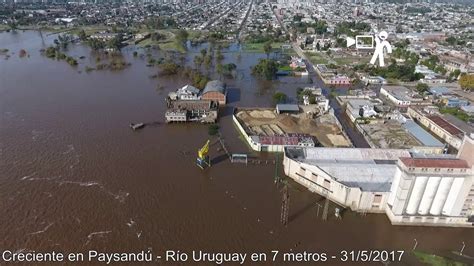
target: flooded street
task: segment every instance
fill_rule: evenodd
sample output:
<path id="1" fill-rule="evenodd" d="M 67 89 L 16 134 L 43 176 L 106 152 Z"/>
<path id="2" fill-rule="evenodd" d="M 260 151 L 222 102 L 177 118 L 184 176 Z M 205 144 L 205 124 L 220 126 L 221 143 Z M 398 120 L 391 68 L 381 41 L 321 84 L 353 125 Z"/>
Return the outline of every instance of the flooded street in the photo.
<path id="1" fill-rule="evenodd" d="M 83 69 L 95 61 L 87 48 L 80 45 L 71 45 L 67 54 L 86 57 L 79 61 L 79 67 L 71 67 L 66 62 L 49 59 L 41 55 L 39 50 L 53 44 L 54 36 L 44 36 L 44 42 L 38 32 L 0 33 L 0 47 L 9 49 L 10 59 L 0 54 L 0 225 L 0 249 L 81 252 L 92 249 L 122 252 L 150 250 L 158 254 L 170 249 L 243 252 L 269 251 L 273 249 L 339 253 L 342 249 L 402 249 L 410 252 L 416 238 L 419 250 L 431 252 L 458 251 L 465 241 L 464 254 L 474 256 L 474 233 L 473 229 L 392 226 L 384 214 L 363 216 L 346 210 L 341 221 L 330 215 L 328 221 L 322 221 L 315 204 L 322 201 L 321 197 L 294 183 L 290 184 L 290 224 L 286 227 L 280 225 L 281 190 L 274 185 L 275 165 L 253 165 L 231 164 L 215 144 L 211 148 L 212 168 L 203 171 L 195 165 L 196 151 L 209 139 L 207 126 L 192 124 L 164 125 L 165 99 L 167 93 L 190 82 L 179 76 L 149 78 L 159 70 L 146 66 L 146 60 L 133 57 L 131 47 L 124 50 L 125 58 L 132 65 L 119 73 L 106 70 L 87 73 Z M 250 67 L 267 55 L 242 52 L 241 60 L 237 59 L 237 52 L 224 52 L 224 63 L 233 62 L 238 66 L 238 78 L 228 81 L 230 102 L 222 114 L 219 122 L 224 139 L 232 152 L 250 152 L 232 124 L 232 108 L 238 106 L 272 106 L 272 95 L 277 89 L 295 98 L 298 82 L 273 84 L 255 80 L 250 74 Z M 133 132 L 128 126 L 130 122 L 153 123 L 141 131 Z M 193 48 L 186 62 L 192 64 L 193 53 L 199 53 L 200 48 Z M 25 49 L 30 57 L 19 58 L 19 49 Z M 159 84 L 164 90 L 156 90 Z M 330 214 L 335 213 L 332 205 Z"/>

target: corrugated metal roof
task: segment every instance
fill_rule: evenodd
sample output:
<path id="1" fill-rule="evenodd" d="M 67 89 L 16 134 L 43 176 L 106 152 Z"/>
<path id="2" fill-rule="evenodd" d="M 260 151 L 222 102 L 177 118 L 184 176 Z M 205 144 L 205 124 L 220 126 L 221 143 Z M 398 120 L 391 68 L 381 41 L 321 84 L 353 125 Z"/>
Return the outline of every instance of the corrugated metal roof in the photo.
<path id="1" fill-rule="evenodd" d="M 403 125 L 403 127 L 407 130 L 419 141 L 425 146 L 434 147 L 443 147 L 444 145 L 430 134 L 427 132 L 415 122 L 412 120 L 407 120 Z"/>
<path id="2" fill-rule="evenodd" d="M 403 157 L 399 160 L 408 167 L 429 168 L 470 168 L 468 164 L 465 160 L 457 159 L 451 159 L 433 158 L 435 159 L 427 158 L 411 158 Z"/>
<path id="3" fill-rule="evenodd" d="M 359 187 L 362 191 L 385 192 L 390 190 L 392 180 L 397 167 L 395 163 L 399 157 L 406 157 L 410 156 L 409 150 L 395 149 L 343 148 L 324 148 L 317 147 L 313 148 L 305 148 L 305 158 L 293 158 L 312 167 L 316 167 L 326 172 L 334 179 L 350 187 Z M 286 153 L 293 151 L 291 150 L 300 151 L 294 148 L 287 148 Z"/>
<path id="4" fill-rule="evenodd" d="M 223 94 L 225 94 L 225 83 L 219 80 L 212 80 L 207 83 L 202 93 L 203 94 L 204 94 L 208 92 L 219 92 Z"/>
<path id="5" fill-rule="evenodd" d="M 436 115 L 427 116 L 428 120 L 429 119 L 442 128 L 451 134 L 456 136 L 457 135 L 462 135 L 463 133 L 463 132 L 459 130 L 459 129 L 448 122 L 442 118 Z"/>
<path id="6" fill-rule="evenodd" d="M 446 94 L 451 92 L 451 90 L 446 87 L 432 87 L 434 88 L 430 88 L 429 91 L 433 94 L 437 95 L 441 95 Z"/>
<path id="7" fill-rule="evenodd" d="M 299 106 L 295 104 L 277 104 L 277 106 L 276 107 L 278 112 L 284 111 L 299 112 Z"/>

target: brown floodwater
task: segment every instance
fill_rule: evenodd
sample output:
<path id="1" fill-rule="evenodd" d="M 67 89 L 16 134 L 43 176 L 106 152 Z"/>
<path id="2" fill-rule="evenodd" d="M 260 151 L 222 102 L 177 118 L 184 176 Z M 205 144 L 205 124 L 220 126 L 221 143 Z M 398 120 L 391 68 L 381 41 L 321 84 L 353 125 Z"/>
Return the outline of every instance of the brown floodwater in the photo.
<path id="1" fill-rule="evenodd" d="M 66 62 L 52 60 L 42 56 L 39 50 L 53 43 L 54 36 L 32 32 L 0 33 L 0 49 L 8 48 L 10 57 L 0 56 L 0 250 L 83 252 L 93 249 L 110 252 L 124 252 L 152 250 L 154 255 L 162 255 L 167 250 L 193 251 L 266 252 L 275 249 L 286 251 L 328 252 L 335 255 L 343 249 L 399 249 L 410 251 L 417 239 L 417 249 L 441 254 L 459 250 L 465 241 L 465 254 L 474 256 L 474 230 L 463 228 L 443 228 L 392 226 L 384 215 L 369 214 L 364 216 L 346 210 L 341 221 L 334 218 L 334 206 L 330 207 L 329 219 L 323 222 L 316 206 L 323 199 L 290 181 L 289 225 L 280 225 L 281 191 L 274 183 L 275 170 L 282 174 L 281 166 L 270 164 L 252 165 L 230 164 L 217 144 L 211 146 L 212 168 L 203 171 L 195 165 L 195 154 L 208 138 L 207 126 L 187 124 L 164 125 L 165 94 L 189 82 L 181 76 L 150 78 L 158 69 L 146 67 L 146 59 L 132 57 L 133 48 L 124 48 L 124 55 L 131 66 L 121 72 L 101 71 L 84 72 L 85 66 L 94 66 L 95 58 L 87 48 L 78 44 L 69 46 L 67 54 L 86 57 L 79 60 L 79 67 L 71 67 Z M 273 83 L 256 81 L 250 74 L 250 66 L 266 55 L 242 52 L 241 59 L 237 58 L 238 48 L 232 46 L 224 53 L 226 61 L 238 64 L 237 79 L 229 80 L 230 102 L 223 112 L 219 122 L 225 142 L 232 152 L 250 152 L 232 124 L 232 108 L 236 106 L 272 106 L 272 93 L 279 89 L 295 98 L 295 88 L 307 82 L 299 79 Z M 151 123 L 141 131 L 134 132 L 127 126 L 131 122 Z M 187 61 L 191 65 L 193 55 L 200 52 L 198 47 L 190 50 Z M 19 49 L 25 49 L 30 57 L 19 58 Z M 403 265 L 415 265 L 412 259 L 405 257 Z M 333 261 L 327 265 L 342 265 Z"/>

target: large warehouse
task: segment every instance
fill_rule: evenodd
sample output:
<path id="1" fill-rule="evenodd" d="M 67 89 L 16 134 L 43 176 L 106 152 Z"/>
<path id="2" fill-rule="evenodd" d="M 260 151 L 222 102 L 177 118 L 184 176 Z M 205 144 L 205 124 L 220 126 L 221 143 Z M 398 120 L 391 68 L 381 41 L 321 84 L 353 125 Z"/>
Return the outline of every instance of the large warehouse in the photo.
<path id="1" fill-rule="evenodd" d="M 222 81 L 218 80 L 212 80 L 207 83 L 204 89 L 201 94 L 201 99 L 204 100 L 209 100 L 214 101 L 219 103 L 219 105 L 225 105 L 227 101 L 227 93 L 225 84 Z"/>
<path id="2" fill-rule="evenodd" d="M 473 182 L 474 142 L 472 138 L 466 137 L 458 156 L 450 155 L 427 155 L 410 152 L 408 150 L 384 149 L 326 148 L 308 147 L 291 147 L 285 148 L 284 166 L 285 174 L 312 191 L 324 196 L 342 206 L 358 212 L 385 212 L 393 224 L 417 225 L 470 226 L 474 225 L 474 187 Z"/>

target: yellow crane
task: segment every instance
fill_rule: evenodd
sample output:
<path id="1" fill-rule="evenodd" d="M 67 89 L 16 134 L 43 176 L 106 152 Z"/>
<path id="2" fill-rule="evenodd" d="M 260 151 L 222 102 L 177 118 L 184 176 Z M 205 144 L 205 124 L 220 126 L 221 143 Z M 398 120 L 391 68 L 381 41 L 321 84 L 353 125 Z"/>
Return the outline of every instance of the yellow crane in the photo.
<path id="1" fill-rule="evenodd" d="M 210 167 L 210 161 L 208 153 L 209 153 L 210 140 L 207 140 L 206 144 L 200 149 L 198 150 L 197 165 L 203 169 L 207 166 L 206 165 Z"/>
<path id="2" fill-rule="evenodd" d="M 203 159 L 208 155 L 209 149 L 210 140 L 207 140 L 206 144 L 200 149 L 198 151 L 198 158 Z"/>

